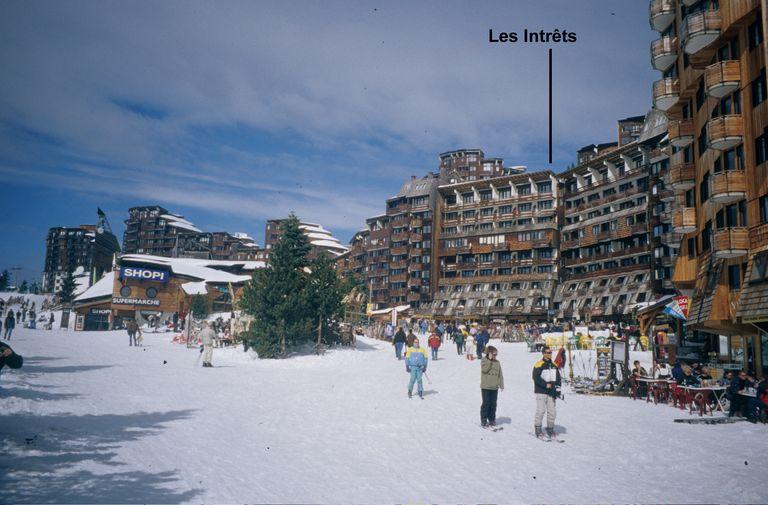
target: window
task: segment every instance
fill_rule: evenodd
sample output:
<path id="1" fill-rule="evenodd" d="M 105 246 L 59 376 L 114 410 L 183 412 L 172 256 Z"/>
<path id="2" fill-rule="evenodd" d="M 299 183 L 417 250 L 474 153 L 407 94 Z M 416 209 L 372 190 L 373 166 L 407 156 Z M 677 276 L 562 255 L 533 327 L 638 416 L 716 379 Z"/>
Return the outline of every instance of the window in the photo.
<path id="1" fill-rule="evenodd" d="M 517 274 L 520 275 L 531 274 L 532 272 L 532 267 L 528 266 L 524 266 L 522 267 L 518 267 L 517 270 Z"/>
<path id="2" fill-rule="evenodd" d="M 768 158 L 768 133 L 764 130 L 763 134 L 755 139 L 755 150 L 756 162 L 758 165 L 765 162 Z"/>
<path id="3" fill-rule="evenodd" d="M 706 172 L 703 178 L 699 188 L 701 203 L 705 203 L 709 198 L 709 186 L 710 186 L 709 182 L 710 176 L 709 172 Z"/>
<path id="4" fill-rule="evenodd" d="M 541 182 L 537 184 L 537 191 L 540 193 L 551 193 L 552 191 L 552 185 L 550 181 L 546 182 Z"/>
<path id="5" fill-rule="evenodd" d="M 541 265 L 539 266 L 538 267 L 538 272 L 541 273 L 551 273 L 552 271 L 552 265 Z"/>
<path id="6" fill-rule="evenodd" d="M 511 189 L 507 187 L 505 188 L 499 188 L 498 191 L 498 197 L 501 199 L 510 198 L 511 196 Z"/>
<path id="7" fill-rule="evenodd" d="M 768 195 L 765 195 L 761 197 L 760 196 L 759 201 L 760 221 L 763 223 L 768 223 Z"/>
<path id="8" fill-rule="evenodd" d="M 702 251 L 706 252 L 711 249 L 712 221 L 707 221 L 704 228 L 701 233 L 702 247 Z"/>
<path id="9" fill-rule="evenodd" d="M 157 297 L 158 292 L 156 288 L 154 287 L 148 287 L 145 292 L 147 297 L 148 298 L 153 299 Z"/>
<path id="10" fill-rule="evenodd" d="M 748 37 L 749 49 L 751 51 L 758 47 L 763 41 L 763 37 L 762 20 L 760 16 L 758 16 L 756 21 L 751 25 L 749 26 L 747 34 Z"/>
<path id="11" fill-rule="evenodd" d="M 740 272 L 739 265 L 729 265 L 728 268 L 728 282 L 730 290 L 740 290 Z"/>
<path id="12" fill-rule="evenodd" d="M 513 212 L 513 207 L 510 205 L 505 205 L 500 207 L 499 208 L 499 212 L 501 215 L 505 215 L 510 214 Z"/>
<path id="13" fill-rule="evenodd" d="M 516 186 L 518 194 L 521 195 L 530 195 L 531 193 L 531 186 L 530 184 L 526 184 L 524 185 L 520 185 Z"/>
<path id="14" fill-rule="evenodd" d="M 766 71 L 764 67 L 761 71 L 760 76 L 751 83 L 751 92 L 752 106 L 755 107 L 761 103 L 766 100 Z"/>
<path id="15" fill-rule="evenodd" d="M 704 79 L 702 78 L 699 83 L 696 93 L 696 106 L 697 112 L 706 101 L 706 95 L 704 87 Z"/>
<path id="16" fill-rule="evenodd" d="M 504 243 L 505 239 L 505 235 L 501 234 L 502 235 L 495 235 L 480 237 L 479 239 L 479 243 L 484 245 L 489 244 L 499 244 Z"/>
<path id="17" fill-rule="evenodd" d="M 754 257 L 753 262 L 752 270 L 750 273 L 750 283 L 758 283 L 768 281 L 768 252 L 764 251 L 759 253 Z"/>
<path id="18" fill-rule="evenodd" d="M 462 201 L 464 204 L 473 203 L 474 201 L 474 193 L 465 193 L 461 195 L 462 197 Z"/>
<path id="19" fill-rule="evenodd" d="M 494 305 L 496 306 L 494 307 L 503 307 L 504 305 L 505 300 L 503 299 L 497 299 Z"/>
<path id="20" fill-rule="evenodd" d="M 122 286 L 119 292 L 122 298 L 123 297 L 128 297 L 131 295 L 132 291 L 130 286 Z"/>
<path id="21" fill-rule="evenodd" d="M 551 200 L 544 200 L 546 201 L 542 201 L 538 202 L 538 207 L 540 210 L 551 209 L 553 208 L 553 201 Z"/>
<path id="22" fill-rule="evenodd" d="M 492 199 L 492 192 L 489 190 L 484 190 L 479 193 L 480 197 L 480 201 L 488 201 Z"/>

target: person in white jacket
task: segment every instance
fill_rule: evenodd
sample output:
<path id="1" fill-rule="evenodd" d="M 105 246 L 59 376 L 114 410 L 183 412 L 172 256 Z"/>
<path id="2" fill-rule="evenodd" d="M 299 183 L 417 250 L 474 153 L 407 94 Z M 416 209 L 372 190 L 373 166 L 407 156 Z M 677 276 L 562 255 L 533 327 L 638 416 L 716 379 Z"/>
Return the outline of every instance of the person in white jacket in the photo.
<path id="1" fill-rule="evenodd" d="M 203 367 L 212 367 L 212 352 L 214 341 L 216 334 L 213 329 L 211 329 L 208 322 L 202 322 L 202 330 L 198 334 L 198 338 L 202 341 L 203 347 Z"/>

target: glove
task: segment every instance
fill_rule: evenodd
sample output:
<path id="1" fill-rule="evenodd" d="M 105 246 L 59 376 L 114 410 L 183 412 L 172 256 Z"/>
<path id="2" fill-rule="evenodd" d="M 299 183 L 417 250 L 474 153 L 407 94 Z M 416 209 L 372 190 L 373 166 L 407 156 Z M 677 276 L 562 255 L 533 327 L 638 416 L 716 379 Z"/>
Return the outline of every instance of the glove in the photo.
<path id="1" fill-rule="evenodd" d="M 406 371 L 409 372 L 410 372 L 410 366 L 406 366 Z"/>

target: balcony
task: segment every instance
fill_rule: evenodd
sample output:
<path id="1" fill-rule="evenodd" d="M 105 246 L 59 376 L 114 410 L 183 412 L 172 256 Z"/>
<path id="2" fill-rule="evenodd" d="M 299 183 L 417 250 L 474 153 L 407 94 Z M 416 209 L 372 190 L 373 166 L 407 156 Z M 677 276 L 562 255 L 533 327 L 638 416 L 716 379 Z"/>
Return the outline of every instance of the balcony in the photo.
<path id="1" fill-rule="evenodd" d="M 691 119 L 683 119 L 681 120 L 671 120 L 668 124 L 668 130 L 669 142 L 674 146 L 680 148 L 688 146 L 694 141 L 693 120 Z"/>
<path id="2" fill-rule="evenodd" d="M 707 125 L 709 145 L 714 149 L 721 150 L 726 150 L 743 142 L 744 131 L 743 118 L 739 115 L 727 115 L 714 118 L 709 121 Z"/>
<path id="3" fill-rule="evenodd" d="M 674 211 L 673 218 L 673 224 L 672 222 L 673 231 L 677 233 L 689 233 L 696 230 L 696 212 L 694 207 L 679 207 Z"/>
<path id="4" fill-rule="evenodd" d="M 659 190 L 658 193 L 658 198 L 662 201 L 674 201 L 675 199 L 675 194 L 673 190 L 664 188 L 666 189 Z"/>
<path id="5" fill-rule="evenodd" d="M 670 185 L 675 191 L 680 190 L 687 190 L 695 186 L 695 165 L 692 163 L 679 162 L 681 163 L 673 163 L 670 169 L 669 177 Z"/>
<path id="6" fill-rule="evenodd" d="M 651 47 L 651 62 L 654 69 L 664 72 L 669 69 L 675 62 L 678 56 L 678 37 L 665 36 L 652 42 Z"/>
<path id="7" fill-rule="evenodd" d="M 746 196 L 746 179 L 744 170 L 732 170 L 713 174 L 710 193 L 710 199 L 713 203 L 720 204 L 725 204 L 744 199 Z"/>
<path id="8" fill-rule="evenodd" d="M 655 107 L 660 110 L 666 111 L 678 102 L 680 94 L 680 86 L 679 79 L 675 78 L 663 78 L 653 83 L 653 102 Z"/>
<path id="9" fill-rule="evenodd" d="M 720 36 L 721 30 L 721 16 L 719 10 L 709 10 L 689 14 L 683 21 L 681 29 L 683 49 L 687 54 L 691 55 L 696 53 L 713 42 Z"/>
<path id="10" fill-rule="evenodd" d="M 728 60 L 712 64 L 706 67 L 705 72 L 705 89 L 707 94 L 712 97 L 719 99 L 739 89 L 741 80 L 739 60 Z"/>
<path id="11" fill-rule="evenodd" d="M 673 0 L 651 0 L 650 5 L 650 14 L 649 16 L 652 29 L 658 32 L 662 32 L 666 30 L 674 20 L 675 14 L 675 6 Z"/>
<path id="12" fill-rule="evenodd" d="M 714 253 L 717 258 L 727 259 L 739 257 L 747 255 L 749 248 L 749 236 L 747 228 L 743 227 L 730 227 L 723 229 L 714 231 Z"/>

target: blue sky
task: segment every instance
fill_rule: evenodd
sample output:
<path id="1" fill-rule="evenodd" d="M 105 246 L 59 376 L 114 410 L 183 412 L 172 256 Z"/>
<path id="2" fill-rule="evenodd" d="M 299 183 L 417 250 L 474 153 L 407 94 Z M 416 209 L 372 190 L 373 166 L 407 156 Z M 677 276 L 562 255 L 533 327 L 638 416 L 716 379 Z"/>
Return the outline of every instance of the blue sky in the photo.
<path id="1" fill-rule="evenodd" d="M 480 147 L 489 155 L 505 157 L 507 164 L 547 169 L 547 45 L 488 44 L 488 31 L 563 30 L 577 32 L 578 43 L 554 45 L 555 79 L 555 171 L 560 171 L 573 161 L 577 147 L 616 139 L 616 119 L 644 113 L 650 106 L 653 73 L 649 61 L 650 30 L 646 0 L 455 2 L 48 2 L 0 2 L 0 203 L 0 269 L 20 264 L 23 278 L 38 278 L 43 266 L 45 233 L 49 227 L 95 222 L 97 205 L 105 210 L 120 240 L 129 206 L 158 203 L 184 215 L 202 229 L 246 232 L 263 243 L 264 221 L 294 211 L 304 219 L 320 222 L 346 242 L 368 216 L 384 211 L 384 199 L 396 193 L 403 180 L 437 168 L 437 153 L 463 147 Z"/>

